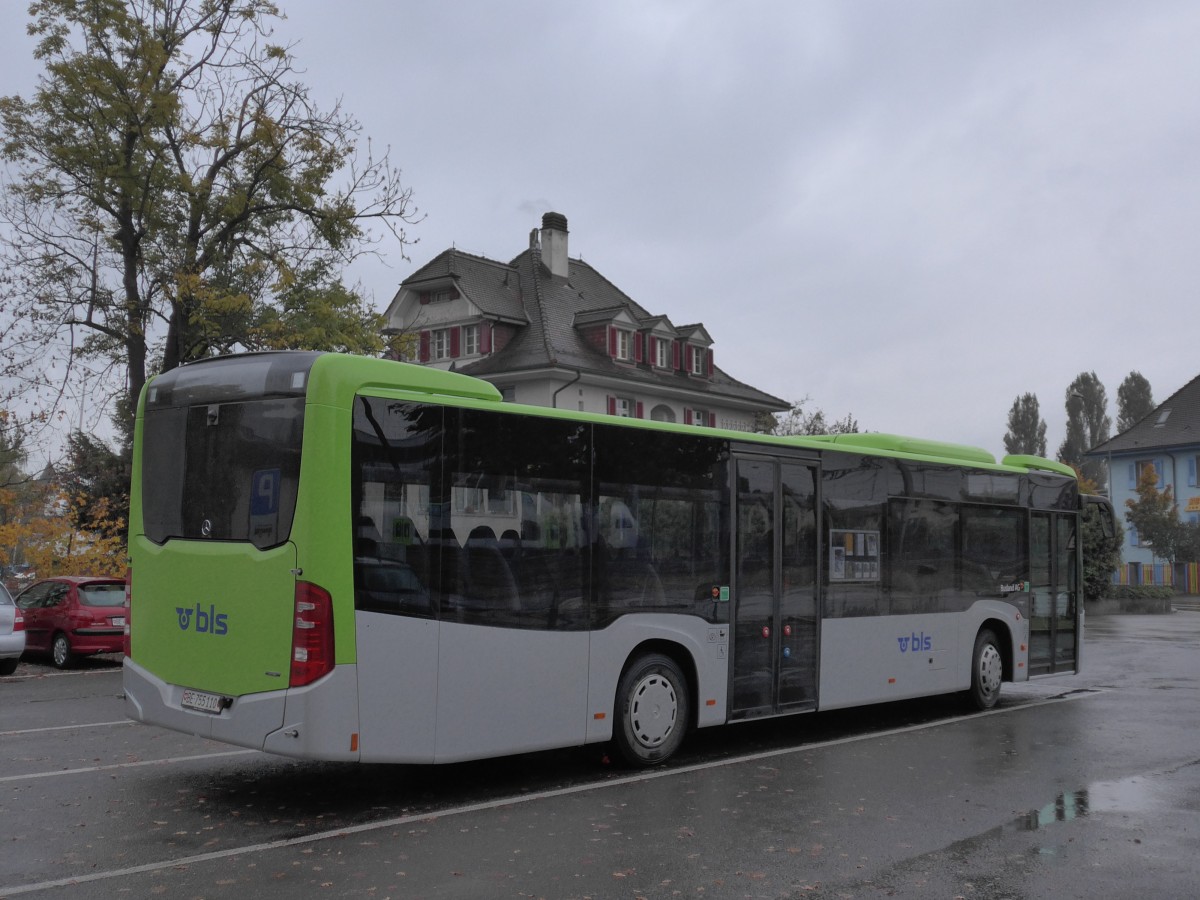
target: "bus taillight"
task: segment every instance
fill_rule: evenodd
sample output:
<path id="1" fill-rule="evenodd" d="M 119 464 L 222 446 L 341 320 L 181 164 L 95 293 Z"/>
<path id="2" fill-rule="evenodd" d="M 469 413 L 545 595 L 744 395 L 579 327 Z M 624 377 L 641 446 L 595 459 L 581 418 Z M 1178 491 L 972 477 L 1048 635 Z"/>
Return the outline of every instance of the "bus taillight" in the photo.
<path id="1" fill-rule="evenodd" d="M 295 607 L 293 634 L 293 657 L 291 665 L 290 687 L 298 687 L 310 684 L 331 671 L 334 665 L 334 641 L 331 594 L 321 588 L 308 582 L 296 582 Z"/>
<path id="2" fill-rule="evenodd" d="M 132 567 L 127 567 L 125 575 L 124 619 L 123 632 L 123 655 L 126 657 L 131 657 L 131 591 L 132 571 Z"/>

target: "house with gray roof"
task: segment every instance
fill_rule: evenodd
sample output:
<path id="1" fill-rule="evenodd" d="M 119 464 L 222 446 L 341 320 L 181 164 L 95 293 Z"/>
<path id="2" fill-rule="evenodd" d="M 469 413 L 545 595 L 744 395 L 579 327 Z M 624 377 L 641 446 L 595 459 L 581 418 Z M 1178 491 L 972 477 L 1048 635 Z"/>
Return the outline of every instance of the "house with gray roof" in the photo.
<path id="1" fill-rule="evenodd" d="M 451 249 L 445 250 L 404 280 L 385 313 L 388 333 L 400 336 L 401 359 L 467 373 L 495 384 L 507 401 L 709 427 L 752 430 L 757 414 L 786 410 L 789 404 L 732 377 L 715 363 L 714 338 L 701 322 L 676 326 L 666 314 L 649 312 L 583 260 L 569 258 L 567 219 L 559 213 L 545 213 L 541 228 L 531 231 L 528 248 L 506 263 Z"/>
<path id="2" fill-rule="evenodd" d="M 1159 490 L 1171 487 L 1182 520 L 1200 523 L 1200 481 L 1197 476 L 1200 465 L 1200 379 L 1198 375 L 1129 429 L 1088 451 L 1087 456 L 1104 460 L 1108 463 L 1109 494 L 1118 517 L 1127 511 L 1126 500 L 1137 499 L 1136 485 L 1146 468 L 1152 465 L 1157 475 Z M 1120 583 L 1174 585 L 1191 593 L 1198 592 L 1196 565 L 1179 565 L 1173 569 L 1154 556 L 1151 547 L 1143 542 L 1134 528 L 1126 522 L 1126 534 L 1122 552 L 1122 570 L 1118 573 Z"/>

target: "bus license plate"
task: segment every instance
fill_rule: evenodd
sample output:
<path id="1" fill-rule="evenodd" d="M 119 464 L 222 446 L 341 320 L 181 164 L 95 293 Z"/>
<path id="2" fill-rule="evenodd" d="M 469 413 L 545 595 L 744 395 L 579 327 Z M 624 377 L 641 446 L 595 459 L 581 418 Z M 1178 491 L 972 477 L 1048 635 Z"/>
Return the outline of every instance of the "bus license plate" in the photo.
<path id="1" fill-rule="evenodd" d="M 219 714 L 224 706 L 223 698 L 219 695 L 188 689 L 182 693 L 181 706 L 188 709 L 214 714 Z"/>

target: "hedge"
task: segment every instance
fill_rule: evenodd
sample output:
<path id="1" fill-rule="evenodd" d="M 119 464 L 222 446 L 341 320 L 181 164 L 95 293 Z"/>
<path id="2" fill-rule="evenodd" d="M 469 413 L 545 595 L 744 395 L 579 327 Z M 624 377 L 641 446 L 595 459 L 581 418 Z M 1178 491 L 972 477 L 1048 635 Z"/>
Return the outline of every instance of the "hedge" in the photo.
<path id="1" fill-rule="evenodd" d="M 1168 600 L 1177 596 L 1174 587 L 1164 586 L 1126 585 L 1115 585 L 1109 587 L 1105 592 L 1105 598 L 1115 600 Z"/>

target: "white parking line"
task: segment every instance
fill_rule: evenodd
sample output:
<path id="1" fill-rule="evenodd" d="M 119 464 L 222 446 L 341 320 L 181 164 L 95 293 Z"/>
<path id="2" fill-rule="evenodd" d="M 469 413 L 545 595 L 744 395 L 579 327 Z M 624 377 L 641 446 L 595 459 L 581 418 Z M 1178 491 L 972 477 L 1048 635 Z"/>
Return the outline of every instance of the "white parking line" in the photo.
<path id="1" fill-rule="evenodd" d="M 262 751 L 250 749 L 237 750 L 132 762 L 110 764 L 72 769 L 50 771 L 0 777 L 1 783 L 84 774 L 98 772 L 154 766 L 208 759 L 261 753 Z M 6 896 L 3 889 L 0 889 L 0 897 Z"/>
<path id="2" fill-rule="evenodd" d="M 6 737 L 31 734 L 89 728 L 123 726 L 136 724 L 131 720 L 125 719 L 116 721 L 57 726 L 50 726 L 35 728 L 0 732 L 0 737 Z"/>
<path id="3" fill-rule="evenodd" d="M 521 806 L 537 800 L 551 799 L 699 772 L 799 753 L 825 749 L 861 741 L 895 736 L 966 721 L 973 718 L 996 715 L 1098 695 L 1104 692 L 1097 690 L 1092 692 L 1078 692 L 964 716 L 956 716 L 932 722 L 750 754 L 675 768 L 649 771 L 587 784 L 503 798 L 439 811 L 415 813 L 379 821 L 329 830 L 307 835 L 182 857 L 120 869 L 85 874 L 20 886 L 0 886 L 0 897 L 8 897 L 61 887 L 95 882 L 298 846 L 326 840 L 468 815 L 500 808 Z M 248 750 L 214 756 L 259 752 Z M 104 766 L 95 769 L 121 768 L 125 766 Z M 183 757 L 179 761 L 206 757 Z"/>

